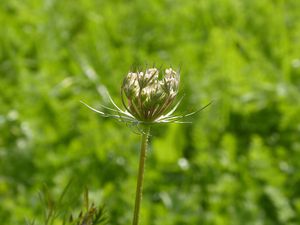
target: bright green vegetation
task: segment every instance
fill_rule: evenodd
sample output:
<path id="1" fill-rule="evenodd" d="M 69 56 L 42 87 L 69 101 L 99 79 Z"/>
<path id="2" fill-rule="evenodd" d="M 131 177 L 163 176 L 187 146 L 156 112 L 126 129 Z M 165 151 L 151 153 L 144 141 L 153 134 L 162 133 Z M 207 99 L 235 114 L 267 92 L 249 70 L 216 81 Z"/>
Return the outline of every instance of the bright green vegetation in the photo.
<path id="1" fill-rule="evenodd" d="M 127 225 L 131 223 L 133 210 L 140 136 L 131 131 L 136 128 L 108 119 L 102 118 L 79 103 L 81 99 L 94 107 L 108 103 L 104 90 L 108 89 L 114 99 L 120 104 L 119 93 L 122 80 L 132 65 L 156 64 L 166 66 L 181 67 L 181 91 L 185 96 L 179 112 L 190 112 L 214 100 L 214 104 L 192 119 L 193 124 L 156 126 L 152 131 L 146 166 L 143 201 L 140 220 L 142 225 L 293 225 L 300 224 L 300 2 L 295 0 L 184 0 L 103 1 L 97 0 L 2 0 L 0 6 L 0 223 L 7 225 L 24 224 L 24 218 L 42 218 L 44 206 L 37 195 L 46 183 L 53 196 L 58 196 L 72 178 L 73 182 L 65 206 L 74 212 L 78 212 L 84 187 L 89 188 L 91 201 L 106 206 L 112 225 Z"/>

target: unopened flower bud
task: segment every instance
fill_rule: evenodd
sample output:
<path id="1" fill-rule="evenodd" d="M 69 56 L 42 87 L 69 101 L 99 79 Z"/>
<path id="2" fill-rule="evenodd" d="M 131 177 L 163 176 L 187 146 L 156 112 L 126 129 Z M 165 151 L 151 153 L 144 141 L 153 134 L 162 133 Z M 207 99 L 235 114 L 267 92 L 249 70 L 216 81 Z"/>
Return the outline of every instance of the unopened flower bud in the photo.
<path id="1" fill-rule="evenodd" d="M 164 75 L 160 76 L 157 68 L 150 68 L 143 72 L 129 72 L 122 82 L 121 92 L 122 102 L 126 110 L 122 110 L 113 100 L 108 93 L 108 96 L 114 108 L 103 106 L 110 113 L 103 112 L 92 107 L 83 102 L 82 103 L 95 112 L 104 117 L 110 117 L 126 123 L 142 124 L 171 123 L 189 123 L 184 121 L 179 121 L 185 118 L 191 116 L 209 106 L 211 102 L 198 110 L 184 115 L 174 115 L 174 113 L 182 101 L 181 97 L 175 104 L 174 102 L 178 94 L 179 82 L 179 74 L 171 68 L 166 69 Z"/>
<path id="2" fill-rule="evenodd" d="M 123 103 L 128 112 L 130 113 L 139 120 L 145 122 L 152 122 L 156 119 L 164 114 L 170 107 L 174 101 L 176 97 L 178 91 L 179 83 L 179 75 L 171 68 L 165 70 L 165 75 L 159 80 L 159 73 L 158 69 L 154 68 L 150 68 L 143 72 L 138 72 L 136 73 L 132 72 L 128 73 L 124 80 L 122 87 L 122 91 Z M 124 98 L 123 93 L 126 95 L 126 101 Z"/>

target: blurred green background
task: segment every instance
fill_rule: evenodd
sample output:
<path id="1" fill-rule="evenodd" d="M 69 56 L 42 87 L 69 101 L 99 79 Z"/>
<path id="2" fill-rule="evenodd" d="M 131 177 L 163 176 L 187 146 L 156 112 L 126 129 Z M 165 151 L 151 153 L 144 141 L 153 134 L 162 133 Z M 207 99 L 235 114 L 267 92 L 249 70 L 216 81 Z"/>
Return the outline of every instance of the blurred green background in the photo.
<path id="1" fill-rule="evenodd" d="M 213 104 L 192 119 L 193 123 L 188 125 L 172 125 L 157 126 L 153 129 L 147 163 L 141 219 L 143 225 L 300 225 L 300 0 L 184 0 L 105 1 L 101 0 L 2 0 L 0 6 L 0 223 L 8 225 L 24 224 L 24 218 L 40 220 L 43 214 L 43 205 L 38 196 L 43 185 L 47 185 L 54 197 L 59 195 L 70 179 L 74 180 L 68 207 L 76 211 L 81 200 L 81 189 L 87 187 L 94 202 L 105 205 L 112 225 L 129 225 L 132 218 L 140 136 L 133 132 L 133 128 L 109 119 L 101 118 L 78 102 L 82 100 L 99 109 L 99 104 L 108 104 L 105 88 L 119 104 L 119 92 L 122 79 L 133 66 L 157 65 L 163 68 L 171 66 L 181 69 L 181 93 L 186 94 L 179 112 L 190 112 L 214 100 Z"/>

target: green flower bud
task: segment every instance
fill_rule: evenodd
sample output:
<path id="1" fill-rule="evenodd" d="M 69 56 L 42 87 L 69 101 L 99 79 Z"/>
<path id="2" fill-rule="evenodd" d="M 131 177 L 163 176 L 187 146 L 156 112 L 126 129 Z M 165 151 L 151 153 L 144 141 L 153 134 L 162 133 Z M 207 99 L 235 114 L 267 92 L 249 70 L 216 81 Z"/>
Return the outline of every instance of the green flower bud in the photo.
<path id="1" fill-rule="evenodd" d="M 108 97 L 113 107 L 101 106 L 110 112 L 109 113 L 98 110 L 82 102 L 85 105 L 90 109 L 104 117 L 110 117 L 126 123 L 143 124 L 170 123 L 190 123 L 180 120 L 191 116 L 209 106 L 211 102 L 200 109 L 196 111 L 182 115 L 174 115 L 174 113 L 182 101 L 181 97 L 175 104 L 174 102 L 177 96 L 179 87 L 179 74 L 171 68 L 166 69 L 164 75 L 160 76 L 157 68 L 150 68 L 143 72 L 129 72 L 124 79 L 121 88 L 121 92 L 122 102 L 126 110 L 122 110 L 113 100 L 108 93 Z"/>
<path id="2" fill-rule="evenodd" d="M 175 99 L 178 92 L 179 82 L 179 75 L 171 68 L 165 70 L 165 75 L 159 80 L 159 73 L 158 69 L 154 68 L 150 68 L 143 72 L 129 72 L 125 78 L 121 89 L 122 91 L 123 103 L 128 112 L 134 116 L 138 120 L 144 122 L 153 122 L 159 117 L 163 115 L 171 106 Z M 124 100 L 124 94 L 127 97 Z"/>

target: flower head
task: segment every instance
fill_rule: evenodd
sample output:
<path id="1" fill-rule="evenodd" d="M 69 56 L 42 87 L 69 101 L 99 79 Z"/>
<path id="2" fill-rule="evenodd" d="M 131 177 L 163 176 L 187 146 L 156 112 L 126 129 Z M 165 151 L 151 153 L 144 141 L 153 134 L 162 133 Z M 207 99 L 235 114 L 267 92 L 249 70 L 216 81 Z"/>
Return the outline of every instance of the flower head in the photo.
<path id="1" fill-rule="evenodd" d="M 112 117 L 124 122 L 135 122 L 144 124 L 165 123 L 173 122 L 178 123 L 186 123 L 184 122 L 178 121 L 185 117 L 190 116 L 207 107 L 210 103 L 198 111 L 183 115 L 177 116 L 173 114 L 181 102 L 182 98 L 176 103 L 174 103 L 178 93 L 180 78 L 179 73 L 171 68 L 165 69 L 165 73 L 162 75 L 159 74 L 159 70 L 156 68 L 150 68 L 142 72 L 138 71 L 134 72 L 129 72 L 124 79 L 121 88 L 121 96 L 123 105 L 125 109 L 124 111 L 119 107 L 116 104 L 108 94 L 109 98 L 114 107 L 113 109 L 102 105 L 102 107 L 109 110 L 111 113 L 105 113 L 95 109 L 82 102 L 84 104 L 91 109 L 105 117 Z"/>
<path id="2" fill-rule="evenodd" d="M 140 121 L 147 122 L 151 123 L 161 116 L 170 108 L 176 97 L 178 92 L 179 80 L 179 74 L 171 68 L 165 70 L 165 74 L 160 80 L 158 69 L 154 68 L 150 68 L 143 72 L 135 72 L 137 73 L 129 72 L 124 80 L 121 88 L 122 98 L 123 104 L 127 111 Z"/>

